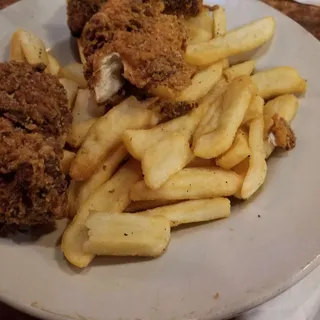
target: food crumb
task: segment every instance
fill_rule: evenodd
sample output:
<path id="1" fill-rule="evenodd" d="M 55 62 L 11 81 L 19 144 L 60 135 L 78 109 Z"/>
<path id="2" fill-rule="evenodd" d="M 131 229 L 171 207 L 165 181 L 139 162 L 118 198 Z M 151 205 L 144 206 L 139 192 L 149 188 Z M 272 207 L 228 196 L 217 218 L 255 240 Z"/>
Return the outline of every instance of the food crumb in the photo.
<path id="1" fill-rule="evenodd" d="M 258 218 L 261 218 L 260 214 L 259 216 L 258 214 Z"/>
<path id="2" fill-rule="evenodd" d="M 110 195 L 111 194 L 115 192 L 115 189 L 111 189 L 113 190 L 109 190 Z"/>
<path id="3" fill-rule="evenodd" d="M 124 233 L 124 236 L 128 236 L 128 234 L 126 233 Z"/>
<path id="4" fill-rule="evenodd" d="M 218 292 L 214 295 L 214 299 L 217 300 L 221 297 L 220 296 Z"/>

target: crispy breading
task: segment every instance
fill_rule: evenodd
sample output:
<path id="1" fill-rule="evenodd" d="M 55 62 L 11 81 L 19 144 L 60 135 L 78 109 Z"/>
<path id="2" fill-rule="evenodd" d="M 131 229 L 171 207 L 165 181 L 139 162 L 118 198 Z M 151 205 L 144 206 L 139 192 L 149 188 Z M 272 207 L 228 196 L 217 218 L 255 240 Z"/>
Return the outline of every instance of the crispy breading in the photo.
<path id="1" fill-rule="evenodd" d="M 296 137 L 294 132 L 287 121 L 281 117 L 280 118 L 278 114 L 276 114 L 272 117 L 273 123 L 272 127 L 271 125 L 270 133 L 274 135 L 275 141 L 275 145 L 288 151 L 293 149 L 296 145 Z"/>
<path id="2" fill-rule="evenodd" d="M 161 115 L 161 119 L 164 123 L 164 121 L 168 121 L 173 119 L 184 115 L 188 113 L 192 110 L 198 107 L 198 103 L 196 102 L 192 102 L 184 101 L 178 102 L 167 100 L 160 100 L 157 105 L 158 108 Z"/>
<path id="3" fill-rule="evenodd" d="M 123 76 L 132 84 L 139 88 L 143 88 L 148 91 L 160 86 L 167 87 L 174 91 L 181 91 L 191 83 L 191 79 L 196 70 L 184 61 L 184 52 L 187 35 L 187 28 L 181 19 L 174 15 L 163 14 L 164 6 L 162 1 L 158 0 L 145 1 L 141 0 L 109 0 L 101 9 L 87 24 L 83 33 L 84 53 L 87 59 L 87 65 L 86 76 L 89 81 L 89 85 L 94 86 L 90 81 L 92 74 L 101 68 L 101 61 L 105 56 L 115 52 L 120 54 L 124 67 Z"/>
<path id="4" fill-rule="evenodd" d="M 42 134 L 36 133 L 26 133 L 21 129 L 16 129 L 11 126 L 9 120 L 3 119 L 0 122 L 0 205 L 0 223 L 20 225 L 34 225 L 47 223 L 66 216 L 67 200 L 67 183 L 64 176 L 61 171 L 60 163 L 62 156 L 62 151 L 59 145 L 54 138 L 45 138 Z"/>
<path id="5" fill-rule="evenodd" d="M 41 65 L 32 66 L 26 63 L 16 62 L 13 61 L 9 63 L 0 63 L 0 115 L 8 119 L 17 126 L 22 127 L 29 132 L 39 132 L 47 136 L 53 136 L 59 138 L 67 134 L 71 128 L 72 116 L 68 106 L 67 98 L 65 90 L 56 77 L 44 72 L 44 67 Z"/>
<path id="6" fill-rule="evenodd" d="M 68 25 L 72 35 L 75 37 L 80 37 L 82 33 L 84 27 L 86 23 L 90 20 L 93 15 L 99 11 L 101 7 L 107 0 L 68 0 L 67 7 Z M 165 9 L 165 13 L 189 16 L 197 15 L 202 7 L 202 0 L 164 0 Z"/>

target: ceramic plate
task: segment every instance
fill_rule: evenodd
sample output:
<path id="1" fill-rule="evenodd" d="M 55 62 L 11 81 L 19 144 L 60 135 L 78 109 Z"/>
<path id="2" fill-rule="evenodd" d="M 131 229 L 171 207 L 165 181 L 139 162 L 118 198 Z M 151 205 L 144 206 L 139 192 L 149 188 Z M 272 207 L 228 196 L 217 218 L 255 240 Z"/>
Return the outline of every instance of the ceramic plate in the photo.
<path id="1" fill-rule="evenodd" d="M 169 249 L 160 259 L 152 260 L 96 259 L 89 269 L 81 271 L 72 268 L 64 259 L 56 244 L 62 229 L 36 240 L 20 237 L 10 240 L 0 239 L 0 296 L 2 300 L 28 313 L 51 320 L 73 319 L 78 320 L 203 320 L 222 319 L 242 312 L 261 303 L 278 294 L 302 278 L 319 264 L 320 242 L 320 175 L 319 171 L 320 155 L 319 143 L 320 133 L 320 93 L 319 89 L 320 61 L 320 43 L 297 24 L 278 12 L 255 0 L 227 0 L 218 2 L 226 7 L 229 29 L 267 15 L 275 16 L 277 25 L 276 36 L 271 43 L 254 54 L 261 56 L 257 69 L 286 65 L 295 66 L 308 81 L 309 91 L 301 101 L 301 107 L 294 126 L 298 139 L 296 148 L 287 155 L 274 156 L 269 163 L 268 178 L 262 191 L 251 201 L 234 208 L 230 219 L 179 230 L 173 234 Z M 53 50 L 63 64 L 73 60 L 72 50 L 73 42 L 66 27 L 65 0 L 30 0 L 21 2 L 0 12 L 0 51 L 2 59 L 7 59 L 10 35 L 17 27 L 21 26 L 38 34 Z"/>

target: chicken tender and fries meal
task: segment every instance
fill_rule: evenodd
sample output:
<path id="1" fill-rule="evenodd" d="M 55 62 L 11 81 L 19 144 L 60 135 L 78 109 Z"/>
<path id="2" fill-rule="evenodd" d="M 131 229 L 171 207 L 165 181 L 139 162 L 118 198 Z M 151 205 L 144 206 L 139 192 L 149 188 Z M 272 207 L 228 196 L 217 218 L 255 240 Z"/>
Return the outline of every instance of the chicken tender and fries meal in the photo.
<path id="1" fill-rule="evenodd" d="M 177 226 L 226 218 L 231 214 L 230 197 L 246 200 L 254 196 L 264 184 L 267 173 L 267 161 L 276 147 L 289 151 L 296 146 L 296 137 L 290 125 L 298 110 L 299 102 L 296 96 L 306 92 L 306 82 L 293 67 L 281 66 L 266 70 L 256 70 L 257 61 L 249 60 L 230 66 L 229 57 L 254 50 L 272 39 L 275 31 L 275 20 L 271 17 L 265 17 L 233 30 L 228 30 L 224 8 L 220 6 L 206 7 L 201 0 L 184 1 L 162 0 L 128 0 L 86 1 L 68 0 L 68 24 L 72 34 L 77 40 L 80 61 L 63 67 L 35 34 L 20 28 L 12 36 L 10 46 L 10 62 L 0 64 L 0 100 L 1 113 L 0 122 L 0 163 L 0 231 L 50 223 L 63 217 L 71 220 L 62 237 L 62 251 L 69 262 L 80 268 L 88 266 L 94 257 L 100 255 L 158 257 L 164 253 L 169 243 L 171 232 Z"/>

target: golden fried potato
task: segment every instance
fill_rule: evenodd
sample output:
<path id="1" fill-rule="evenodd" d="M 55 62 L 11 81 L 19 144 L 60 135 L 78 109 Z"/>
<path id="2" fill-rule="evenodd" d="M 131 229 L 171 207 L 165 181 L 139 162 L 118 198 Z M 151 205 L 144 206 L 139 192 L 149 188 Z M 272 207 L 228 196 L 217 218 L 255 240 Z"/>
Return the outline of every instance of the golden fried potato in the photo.
<path id="1" fill-rule="evenodd" d="M 257 48 L 272 38 L 275 28 L 275 20 L 271 17 L 266 17 L 229 32 L 222 36 L 217 37 L 205 43 L 196 44 L 187 46 L 185 58 L 188 63 L 199 66 L 206 66 L 222 59 L 242 53 L 250 51 Z"/>
<path id="2" fill-rule="evenodd" d="M 245 62 L 234 65 L 232 67 L 228 68 L 223 71 L 223 75 L 224 75 L 228 82 L 230 82 L 235 78 L 239 76 L 243 76 L 246 75 L 250 76 L 253 72 L 255 68 L 256 62 L 255 60 L 250 60 Z"/>
<path id="3" fill-rule="evenodd" d="M 26 62 L 26 59 L 21 46 L 20 39 L 20 34 L 21 30 L 19 28 L 17 31 L 13 33 L 10 42 L 10 61 Z"/>
<path id="4" fill-rule="evenodd" d="M 212 12 L 213 18 L 213 38 L 214 38 L 225 35 L 227 31 L 227 24 L 226 20 L 225 9 L 221 6 L 217 6 L 219 7 Z"/>
<path id="5" fill-rule="evenodd" d="M 61 68 L 60 68 L 58 76 L 60 77 L 58 78 L 66 78 L 72 80 L 78 84 L 80 88 L 84 89 L 87 88 L 87 82 L 84 77 L 83 69 L 83 65 L 78 63 L 73 63 Z"/>
<path id="6" fill-rule="evenodd" d="M 154 190 L 148 188 L 144 181 L 140 181 L 131 188 L 130 196 L 133 201 L 148 200 L 180 200 L 197 199 L 221 197 L 230 196 L 234 194 L 241 188 L 242 180 L 236 173 L 218 168 L 187 168 L 182 170 L 169 179 L 165 184 L 158 189 Z"/>

